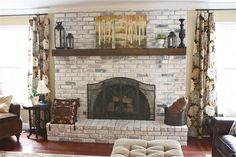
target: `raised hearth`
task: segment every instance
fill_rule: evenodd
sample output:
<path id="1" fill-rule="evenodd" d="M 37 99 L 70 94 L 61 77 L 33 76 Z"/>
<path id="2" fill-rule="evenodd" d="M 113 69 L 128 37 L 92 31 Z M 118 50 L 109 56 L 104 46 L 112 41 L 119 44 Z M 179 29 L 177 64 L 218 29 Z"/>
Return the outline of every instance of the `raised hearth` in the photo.
<path id="1" fill-rule="evenodd" d="M 80 119 L 75 123 L 76 128 L 74 130 L 74 125 L 62 124 L 53 124 L 47 123 L 47 133 L 49 141 L 62 141 L 81 142 L 104 143 L 114 143 L 115 140 L 121 138 L 143 139 L 147 140 L 164 139 L 171 139 L 179 141 L 181 145 L 187 145 L 187 135 L 188 129 L 186 125 L 182 126 L 172 126 L 164 124 L 163 118 L 158 118 L 158 121 L 134 120 L 112 120 L 90 119 Z"/>
<path id="2" fill-rule="evenodd" d="M 116 78 L 107 79 L 98 83 L 92 84 L 88 84 L 87 88 L 88 92 L 88 118 L 93 119 L 116 119 L 139 120 L 155 120 L 155 85 L 149 85 L 133 79 L 122 77 L 114 77 Z"/>

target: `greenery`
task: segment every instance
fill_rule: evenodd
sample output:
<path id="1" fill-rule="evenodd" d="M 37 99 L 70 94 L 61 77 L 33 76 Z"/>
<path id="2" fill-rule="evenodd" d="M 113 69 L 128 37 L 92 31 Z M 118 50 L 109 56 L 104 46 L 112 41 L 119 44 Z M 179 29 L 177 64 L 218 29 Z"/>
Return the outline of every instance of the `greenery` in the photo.
<path id="1" fill-rule="evenodd" d="M 30 94 L 30 98 L 34 97 L 35 96 L 39 96 L 41 94 L 38 93 L 36 89 L 32 89 L 32 92 Z"/>
<path id="2" fill-rule="evenodd" d="M 156 39 L 166 39 L 168 37 L 164 34 L 162 34 L 158 33 L 156 37 Z"/>

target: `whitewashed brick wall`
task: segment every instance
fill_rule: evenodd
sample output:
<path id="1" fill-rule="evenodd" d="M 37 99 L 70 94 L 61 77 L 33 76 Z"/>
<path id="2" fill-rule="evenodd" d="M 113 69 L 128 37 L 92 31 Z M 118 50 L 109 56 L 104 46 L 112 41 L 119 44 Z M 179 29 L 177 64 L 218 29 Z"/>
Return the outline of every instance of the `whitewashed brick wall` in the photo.
<path id="1" fill-rule="evenodd" d="M 81 100 L 81 106 L 78 110 L 78 116 L 83 118 L 87 117 L 87 83 L 96 83 L 112 77 L 128 77 L 147 83 L 156 85 L 156 105 L 166 104 L 169 105 L 177 98 L 185 95 L 186 60 L 186 56 L 120 56 L 104 57 L 94 56 L 82 57 L 76 56 L 64 57 L 54 56 L 55 64 L 55 88 L 56 98 L 75 98 L 79 97 Z M 96 34 L 95 17 L 102 15 L 147 15 L 147 47 L 152 48 L 156 47 L 156 43 L 155 36 L 159 31 L 168 35 L 170 31 L 175 31 L 177 36 L 178 34 L 180 26 L 179 18 L 186 18 L 187 11 L 181 10 L 146 10 L 142 11 L 131 11 L 93 12 L 61 13 L 55 14 L 55 21 L 60 20 L 62 23 L 67 33 L 72 33 L 75 40 L 75 49 L 96 48 Z M 160 108 L 156 107 L 157 114 L 163 112 Z"/>

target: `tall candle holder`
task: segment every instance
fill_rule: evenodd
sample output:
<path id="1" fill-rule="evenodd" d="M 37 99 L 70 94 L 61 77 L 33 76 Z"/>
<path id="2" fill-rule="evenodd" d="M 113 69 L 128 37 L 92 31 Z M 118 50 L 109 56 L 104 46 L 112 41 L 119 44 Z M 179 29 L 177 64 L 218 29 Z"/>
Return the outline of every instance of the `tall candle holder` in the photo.
<path id="1" fill-rule="evenodd" d="M 179 48 L 185 48 L 186 47 L 184 43 L 183 42 L 183 41 L 185 37 L 185 30 L 183 28 L 184 24 L 183 23 L 185 19 L 181 19 L 183 18 L 179 19 L 180 23 L 180 32 L 179 33 L 180 43 L 178 47 Z"/>

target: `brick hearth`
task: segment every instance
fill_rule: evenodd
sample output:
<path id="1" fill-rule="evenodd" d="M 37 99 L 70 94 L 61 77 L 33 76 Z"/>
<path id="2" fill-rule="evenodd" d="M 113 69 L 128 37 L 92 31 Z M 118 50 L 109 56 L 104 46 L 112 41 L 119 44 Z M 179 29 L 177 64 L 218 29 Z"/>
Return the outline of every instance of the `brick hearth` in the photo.
<path id="1" fill-rule="evenodd" d="M 114 143 L 115 140 L 119 138 L 133 138 L 149 140 L 160 139 L 173 139 L 179 141 L 183 145 L 187 145 L 187 133 L 188 129 L 186 125 L 182 126 L 170 126 L 163 123 L 163 118 L 161 118 L 157 121 L 133 120 L 110 120 L 88 119 L 82 119 L 78 120 L 75 125 L 76 127 L 74 130 L 74 125 L 62 124 L 53 124 L 47 123 L 47 130 L 48 140 L 53 141 L 61 141 L 82 142 L 108 143 Z"/>

